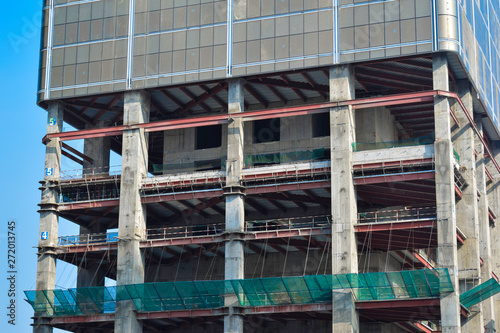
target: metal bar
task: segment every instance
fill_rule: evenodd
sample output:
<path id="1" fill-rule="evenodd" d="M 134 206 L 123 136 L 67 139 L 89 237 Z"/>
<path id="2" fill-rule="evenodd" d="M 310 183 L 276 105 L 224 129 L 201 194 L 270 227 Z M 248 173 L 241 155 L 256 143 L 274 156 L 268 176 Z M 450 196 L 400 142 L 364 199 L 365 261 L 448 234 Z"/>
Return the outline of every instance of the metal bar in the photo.
<path id="1" fill-rule="evenodd" d="M 81 209 L 86 209 L 99 207 L 103 207 L 118 206 L 120 200 L 118 199 L 114 199 L 112 200 L 93 201 L 85 202 L 73 203 L 59 204 L 58 207 L 58 211 L 76 210 Z"/>
<path id="2" fill-rule="evenodd" d="M 405 222 L 389 223 L 368 224 L 358 225 L 355 226 L 355 232 L 370 232 L 383 231 L 398 230 L 402 230 L 422 228 L 435 227 L 436 225 L 436 220 L 428 220 L 426 221 Z"/>
<path id="3" fill-rule="evenodd" d="M 356 309 L 380 309 L 391 308 L 414 307 L 423 307 L 440 306 L 440 298 L 431 298 L 429 299 L 424 299 L 406 300 L 404 299 L 400 300 L 378 301 L 356 302 Z"/>
<path id="4" fill-rule="evenodd" d="M 432 171 L 413 173 L 404 173 L 398 174 L 384 175 L 369 177 L 360 177 L 354 179 L 354 185 L 373 184 L 391 182 L 395 182 L 415 180 L 431 179 L 435 178 L 435 172 L 433 169 Z"/>
<path id="5" fill-rule="evenodd" d="M 83 160 L 81 160 L 74 156 L 68 152 L 63 150 L 61 150 L 61 154 L 67 157 L 75 162 L 81 164 L 79 165 L 83 165 Z"/>
<path id="6" fill-rule="evenodd" d="M 415 251 L 413 251 L 413 254 L 415 258 L 427 268 L 430 269 L 435 269 L 435 267 L 427 260 L 417 252 Z"/>
<path id="7" fill-rule="evenodd" d="M 67 144 L 63 142 L 62 143 L 62 148 L 63 148 L 71 152 L 80 157 L 84 160 L 90 163 L 93 163 L 93 159 L 75 149 Z"/>
<path id="8" fill-rule="evenodd" d="M 489 156 L 491 156 L 492 163 L 494 164 L 498 172 L 500 172 L 500 167 L 496 161 L 492 156 L 494 156 L 490 150 L 484 138 L 479 131 L 476 126 L 474 121 L 471 117 L 471 116 L 467 110 L 467 109 L 459 97 L 458 94 L 450 92 L 444 91 L 437 91 L 437 94 L 440 96 L 450 97 L 456 99 L 467 118 L 468 119 L 471 126 L 483 145 Z"/>
<path id="9" fill-rule="evenodd" d="M 428 101 L 439 92 L 432 90 L 432 91 L 408 93 L 380 97 L 359 99 L 337 102 L 331 102 L 289 107 L 260 111 L 246 112 L 236 115 L 223 115 L 199 117 L 186 119 L 178 119 L 126 126 L 119 126 L 104 128 L 48 134 L 44 137 L 44 143 L 52 138 L 58 137 L 62 140 L 72 140 L 84 138 L 121 135 L 123 131 L 132 129 L 143 128 L 150 132 L 192 127 L 205 126 L 230 122 L 234 118 L 239 117 L 245 121 L 249 121 L 280 117 L 287 117 L 326 112 L 331 108 L 349 105 L 359 109 L 385 105 L 410 104 Z"/>

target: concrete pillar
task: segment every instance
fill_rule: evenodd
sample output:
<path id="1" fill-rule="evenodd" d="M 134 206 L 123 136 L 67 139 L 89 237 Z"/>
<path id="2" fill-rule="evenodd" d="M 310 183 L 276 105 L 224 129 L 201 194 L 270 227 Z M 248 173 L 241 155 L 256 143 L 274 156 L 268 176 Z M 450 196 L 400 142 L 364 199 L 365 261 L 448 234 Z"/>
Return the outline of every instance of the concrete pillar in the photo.
<path id="1" fill-rule="evenodd" d="M 61 154 L 61 142 L 57 137 L 49 141 L 46 145 L 45 166 L 44 170 L 45 174 L 41 189 L 42 191 L 40 207 L 40 221 L 36 286 L 36 290 L 48 290 L 55 289 L 56 273 L 56 258 L 55 249 L 58 243 L 58 220 L 57 205 L 59 201 L 59 193 L 58 184 L 60 176 Z M 50 102 L 48 109 L 48 115 L 47 134 L 62 132 L 63 116 L 63 104 L 60 102 Z M 39 333 L 51 333 L 53 328 L 40 322 L 36 322 L 32 332 Z M 50 315 L 53 313 L 39 313 L 39 315 Z"/>
<path id="2" fill-rule="evenodd" d="M 83 173 L 84 177 L 88 175 L 103 176 L 109 175 L 110 152 L 111 146 L 111 137 L 101 137 L 99 138 L 89 138 L 84 140 L 84 154 L 92 159 L 93 162 L 83 160 Z M 77 288 L 96 286 L 104 286 L 105 278 L 105 266 L 101 265 L 101 261 L 97 261 L 78 268 L 77 283 Z M 97 222 L 97 217 L 95 223 L 87 226 L 80 226 L 80 237 L 84 235 L 100 233 L 106 233 L 106 225 L 102 225 Z M 95 126 L 87 124 L 86 129 L 102 128 L 110 126 L 109 121 L 98 121 Z"/>
<path id="3" fill-rule="evenodd" d="M 236 119 L 228 125 L 228 144 L 226 170 L 226 186 L 225 190 L 226 208 L 225 222 L 227 235 L 227 242 L 225 246 L 225 279 L 244 279 L 244 244 L 240 237 L 244 230 L 244 200 L 243 189 L 241 185 L 241 175 L 244 162 L 243 151 L 244 146 L 243 125 L 241 119 Z M 231 114 L 243 112 L 244 108 L 244 84 L 242 80 L 237 79 L 229 81 L 228 112 Z M 229 315 L 224 318 L 224 333 L 243 333 L 243 317 L 233 313 L 234 306 L 239 306 L 239 303 L 235 295 L 226 297 L 224 306 L 229 307 Z"/>
<path id="4" fill-rule="evenodd" d="M 486 158 L 486 167 L 494 179 L 492 182 L 487 182 L 487 186 L 488 206 L 498 215 L 500 215 L 500 189 L 499 182 L 500 176 L 494 165 L 491 161 L 491 158 L 495 158 L 498 162 L 500 155 L 500 145 L 496 142 L 492 142 L 488 145 L 493 156 L 490 158 Z M 491 225 L 490 230 L 491 260 L 491 269 L 498 277 L 500 274 L 500 218 L 497 218 L 495 224 Z M 494 308 L 496 318 L 500 318 L 500 295 L 498 294 L 493 296 Z M 496 331 L 500 333 L 500 319 L 495 322 Z"/>
<path id="5" fill-rule="evenodd" d="M 143 129 L 126 130 L 123 135 L 122 152 L 122 166 L 120 192 L 119 223 L 118 228 L 117 280 L 117 285 L 139 284 L 144 282 L 144 258 L 139 246 L 140 241 L 145 238 L 146 218 L 146 207 L 141 204 L 140 191 L 141 179 L 146 176 L 148 163 L 147 136 Z M 145 91 L 133 91 L 125 93 L 124 114 L 124 125 L 144 123 L 149 121 L 150 101 L 150 94 Z M 136 318 L 134 305 L 132 301 L 121 301 L 117 303 L 115 318 L 115 332 L 132 333 L 142 332 L 142 325 Z"/>
<path id="6" fill-rule="evenodd" d="M 464 244 L 458 249 L 458 262 L 460 294 L 475 287 L 480 283 L 481 277 L 481 273 L 479 239 L 479 223 L 477 197 L 476 170 L 476 166 L 474 150 L 474 133 L 472 127 L 463 111 L 457 103 L 454 103 L 453 108 L 455 114 L 461 126 L 455 130 L 452 136 L 456 150 L 460 158 L 460 170 L 467 184 L 462 193 L 462 198 L 456 202 L 457 221 L 457 225 L 460 229 L 467 237 Z M 462 322 L 462 332 L 479 332 L 483 330 L 483 322 L 482 305 L 479 303 L 471 308 L 471 316 Z M 458 82 L 458 93 L 466 108 L 472 115 L 473 107 L 473 101 L 468 80 L 462 80 Z"/>
<path id="7" fill-rule="evenodd" d="M 355 140 L 354 110 L 349 106 L 330 109 L 331 156 L 331 188 L 332 210 L 332 274 L 358 273 L 358 263 L 357 250 L 354 226 L 357 220 L 357 211 L 352 172 L 352 144 Z M 333 294 L 333 318 L 332 327 L 333 333 L 338 333 L 359 332 L 359 318 L 355 308 L 355 303 L 350 289 L 341 291 L 335 290 Z M 351 66 L 337 66 L 330 68 L 330 101 L 348 100 L 355 98 L 355 84 L 353 71 Z"/>
<path id="8" fill-rule="evenodd" d="M 482 282 L 488 281 L 491 277 L 492 267 L 492 259 L 490 237 L 490 226 L 488 212 L 488 199 L 486 187 L 485 161 L 484 156 L 484 147 L 478 138 L 475 141 L 475 149 L 477 153 L 476 162 L 476 175 L 478 198 L 478 211 L 479 233 L 480 256 L 483 260 L 483 264 L 481 271 Z M 486 328 L 485 333 L 495 333 L 495 316 L 493 299 L 492 297 L 482 301 L 484 326 Z M 480 116 L 475 116 L 475 122 L 476 126 L 481 134 L 483 133 L 482 122 Z"/>
<path id="9" fill-rule="evenodd" d="M 460 332 L 460 307 L 459 296 L 457 247 L 455 201 L 454 183 L 453 148 L 451 140 L 449 106 L 448 98 L 437 96 L 434 99 L 435 123 L 435 160 L 436 204 L 437 208 L 438 240 L 437 258 L 439 267 L 447 268 L 449 272 L 454 291 L 449 293 L 442 293 L 441 298 L 441 324 L 443 333 Z M 433 81 L 435 90 L 449 90 L 449 76 L 447 60 L 445 54 L 440 53 L 433 56 Z"/>

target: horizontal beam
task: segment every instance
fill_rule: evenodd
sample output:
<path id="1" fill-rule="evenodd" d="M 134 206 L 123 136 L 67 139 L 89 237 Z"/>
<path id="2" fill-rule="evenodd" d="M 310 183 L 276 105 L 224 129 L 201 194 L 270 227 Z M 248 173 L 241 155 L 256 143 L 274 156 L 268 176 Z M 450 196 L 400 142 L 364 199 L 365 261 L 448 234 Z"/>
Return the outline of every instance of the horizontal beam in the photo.
<path id="1" fill-rule="evenodd" d="M 405 93 L 386 96 L 357 99 L 335 102 L 320 103 L 301 106 L 295 106 L 273 109 L 249 112 L 245 112 L 238 114 L 230 114 L 170 120 L 139 124 L 75 131 L 47 134 L 42 141 L 46 144 L 50 139 L 58 137 L 62 141 L 72 140 L 97 137 L 121 135 L 124 131 L 138 129 L 143 129 L 147 132 L 164 131 L 185 128 L 207 126 L 218 124 L 223 124 L 232 122 L 236 118 L 240 118 L 244 121 L 251 121 L 263 119 L 290 117 L 326 112 L 333 108 L 347 106 L 351 106 L 355 109 L 360 109 L 371 108 L 380 106 L 403 105 L 433 101 L 434 96 L 439 95 L 446 92 L 431 90 L 432 91 Z"/>
<path id="2" fill-rule="evenodd" d="M 58 207 L 58 211 L 76 210 L 83 209 L 88 209 L 93 208 L 104 207 L 119 206 L 120 199 L 113 199 L 111 200 L 91 201 L 81 202 L 71 203 L 67 203 L 59 204 Z"/>
<path id="3" fill-rule="evenodd" d="M 332 230 L 328 227 L 318 227 L 314 228 L 294 229 L 271 230 L 267 231 L 259 231 L 241 235 L 241 240 L 250 241 L 266 239 L 273 239 L 299 237 L 323 235 L 330 235 Z M 174 246 L 194 245 L 225 242 L 226 238 L 224 234 L 217 234 L 219 235 L 181 237 L 161 239 L 155 239 L 140 241 L 140 248 L 148 248 Z M 56 250 L 56 254 L 64 254 L 90 252 L 111 251 L 117 250 L 117 242 L 109 242 L 98 244 L 84 244 L 61 246 Z"/>
<path id="4" fill-rule="evenodd" d="M 309 304 L 283 305 L 242 308 L 234 308 L 234 311 L 242 315 L 259 315 L 279 313 L 295 313 L 318 312 L 328 312 L 332 310 L 332 303 L 322 303 L 320 304 Z M 174 318 L 217 317 L 227 315 L 229 312 L 227 308 L 218 308 L 216 309 L 203 309 L 181 310 L 146 312 L 141 312 L 137 313 L 137 320 L 156 320 Z M 84 323 L 97 322 L 113 322 L 115 318 L 115 313 L 108 313 L 110 314 L 51 317 L 49 325 L 58 325 Z"/>
<path id="5" fill-rule="evenodd" d="M 398 300 L 378 301 L 356 302 L 356 309 L 360 310 L 365 309 L 365 310 L 370 309 L 385 309 L 392 308 L 415 307 L 423 307 L 440 306 L 440 298 L 431 298 L 429 299 L 416 299 L 410 300 L 406 299 Z"/>
<path id="6" fill-rule="evenodd" d="M 395 182 L 400 182 L 416 180 L 431 179 L 435 179 L 435 171 L 427 171 L 425 172 L 416 172 L 410 173 L 412 172 L 397 174 L 387 174 L 378 176 L 360 177 L 355 177 L 354 182 L 355 185 L 374 184 L 380 183 Z"/>
<path id="7" fill-rule="evenodd" d="M 355 225 L 355 232 L 373 232 L 380 231 L 403 230 L 434 227 L 436 226 L 436 220 L 422 220 L 424 221 L 401 222 L 387 223 L 365 224 L 361 224 Z"/>

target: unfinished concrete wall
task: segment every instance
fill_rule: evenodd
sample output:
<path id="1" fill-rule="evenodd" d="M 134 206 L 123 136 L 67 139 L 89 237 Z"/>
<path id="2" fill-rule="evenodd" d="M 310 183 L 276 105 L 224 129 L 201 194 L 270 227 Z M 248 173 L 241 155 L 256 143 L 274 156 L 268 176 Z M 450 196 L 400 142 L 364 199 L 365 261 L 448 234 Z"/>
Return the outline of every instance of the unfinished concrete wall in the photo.
<path id="1" fill-rule="evenodd" d="M 375 108 L 356 110 L 356 142 L 363 143 L 371 143 L 393 141 L 398 140 L 398 132 L 396 127 L 394 118 L 389 110 L 384 107 L 379 107 Z"/>
<path id="2" fill-rule="evenodd" d="M 254 122 L 245 122 L 243 125 L 244 134 L 245 156 L 275 153 L 286 153 L 306 151 L 323 148 L 328 149 L 330 144 L 328 136 L 320 137 L 313 137 L 313 125 L 311 116 L 302 116 L 298 117 L 281 118 L 280 121 L 265 131 L 280 131 L 280 140 L 271 142 L 255 143 L 255 135 L 259 135 L 259 133 L 254 133 Z M 222 143 L 220 147 L 204 149 L 195 149 L 196 135 L 196 128 L 167 131 L 164 132 L 164 153 L 163 162 L 165 167 L 164 174 L 183 172 L 183 170 L 176 169 L 176 167 L 188 169 L 195 167 L 195 162 L 216 159 L 227 155 L 227 126 L 222 126 Z M 263 137 L 269 133 L 261 133 Z"/>

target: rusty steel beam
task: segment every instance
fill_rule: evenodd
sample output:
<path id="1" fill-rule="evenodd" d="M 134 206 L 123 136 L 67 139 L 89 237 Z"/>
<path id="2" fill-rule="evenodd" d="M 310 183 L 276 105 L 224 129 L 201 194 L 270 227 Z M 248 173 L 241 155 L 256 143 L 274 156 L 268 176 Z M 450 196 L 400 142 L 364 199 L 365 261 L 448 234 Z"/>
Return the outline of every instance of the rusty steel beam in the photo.
<path id="1" fill-rule="evenodd" d="M 391 175 L 391 174 L 376 176 L 354 178 L 354 184 L 356 185 L 373 184 L 391 182 L 401 182 L 406 181 L 427 179 L 431 179 L 435 178 L 435 171 L 426 171 L 428 172 L 410 173 L 412 172 Z"/>
<path id="2" fill-rule="evenodd" d="M 236 115 L 219 115 L 198 117 L 186 119 L 167 120 L 163 121 L 125 126 L 118 126 L 105 128 L 76 131 L 49 134 L 44 137 L 43 141 L 44 143 L 52 138 L 58 137 L 62 140 L 73 140 L 85 138 L 121 135 L 123 131 L 133 129 L 144 128 L 146 132 L 151 132 L 193 127 L 208 126 L 218 124 L 222 124 L 231 122 L 233 118 L 237 117 L 241 118 L 245 121 L 254 121 L 254 120 L 296 116 L 326 112 L 331 108 L 346 106 L 351 106 L 355 109 L 360 109 L 381 106 L 415 104 L 413 103 L 429 102 L 433 101 L 434 96 L 438 95 L 439 91 L 433 91 L 406 93 L 386 96 L 367 98 L 335 102 L 329 102 L 299 106 L 294 106 L 260 111 L 246 112 Z M 307 83 L 303 84 L 310 87 Z"/>
<path id="3" fill-rule="evenodd" d="M 101 207 L 105 207 L 118 206 L 120 200 L 118 199 L 113 199 L 111 200 L 93 201 L 85 202 L 67 203 L 59 204 L 58 207 L 58 211 L 76 210 L 81 209 L 85 209 Z"/>
<path id="4" fill-rule="evenodd" d="M 79 159 L 68 152 L 64 150 L 61 150 L 61 153 L 62 155 L 67 157 L 77 163 L 81 165 L 83 165 L 83 160 Z"/>
<path id="5" fill-rule="evenodd" d="M 242 235 L 242 239 L 246 241 L 255 241 L 269 239 L 277 239 L 323 235 L 329 235 L 331 232 L 329 227 L 317 227 L 315 228 L 293 229 L 272 230 L 266 231 L 260 231 Z M 225 236 L 221 234 L 217 235 L 195 236 L 144 240 L 140 242 L 140 248 L 147 248 L 164 247 L 175 246 L 180 247 L 188 245 L 197 245 L 215 243 L 220 243 L 225 241 Z M 112 251 L 117 249 L 117 242 L 109 242 L 98 244 L 83 244 L 63 246 L 59 247 L 55 252 L 59 255 L 75 253 L 92 252 Z"/>
<path id="6" fill-rule="evenodd" d="M 428 299 L 409 299 L 411 300 L 406 299 L 396 300 L 380 301 L 376 301 L 356 302 L 356 309 L 360 310 L 363 309 L 387 309 L 392 308 L 415 307 L 425 307 L 440 306 L 440 298 L 430 298 Z"/>
<path id="7" fill-rule="evenodd" d="M 425 220 L 423 221 L 402 222 L 386 223 L 362 224 L 357 224 L 355 227 L 355 232 L 373 232 L 382 231 L 401 230 L 405 230 L 421 228 L 427 228 L 436 226 L 436 220 Z"/>
<path id="8" fill-rule="evenodd" d="M 86 161 L 90 163 L 93 163 L 93 159 L 75 149 L 67 144 L 63 142 L 62 143 L 62 148 L 63 148 L 76 155 Z"/>

